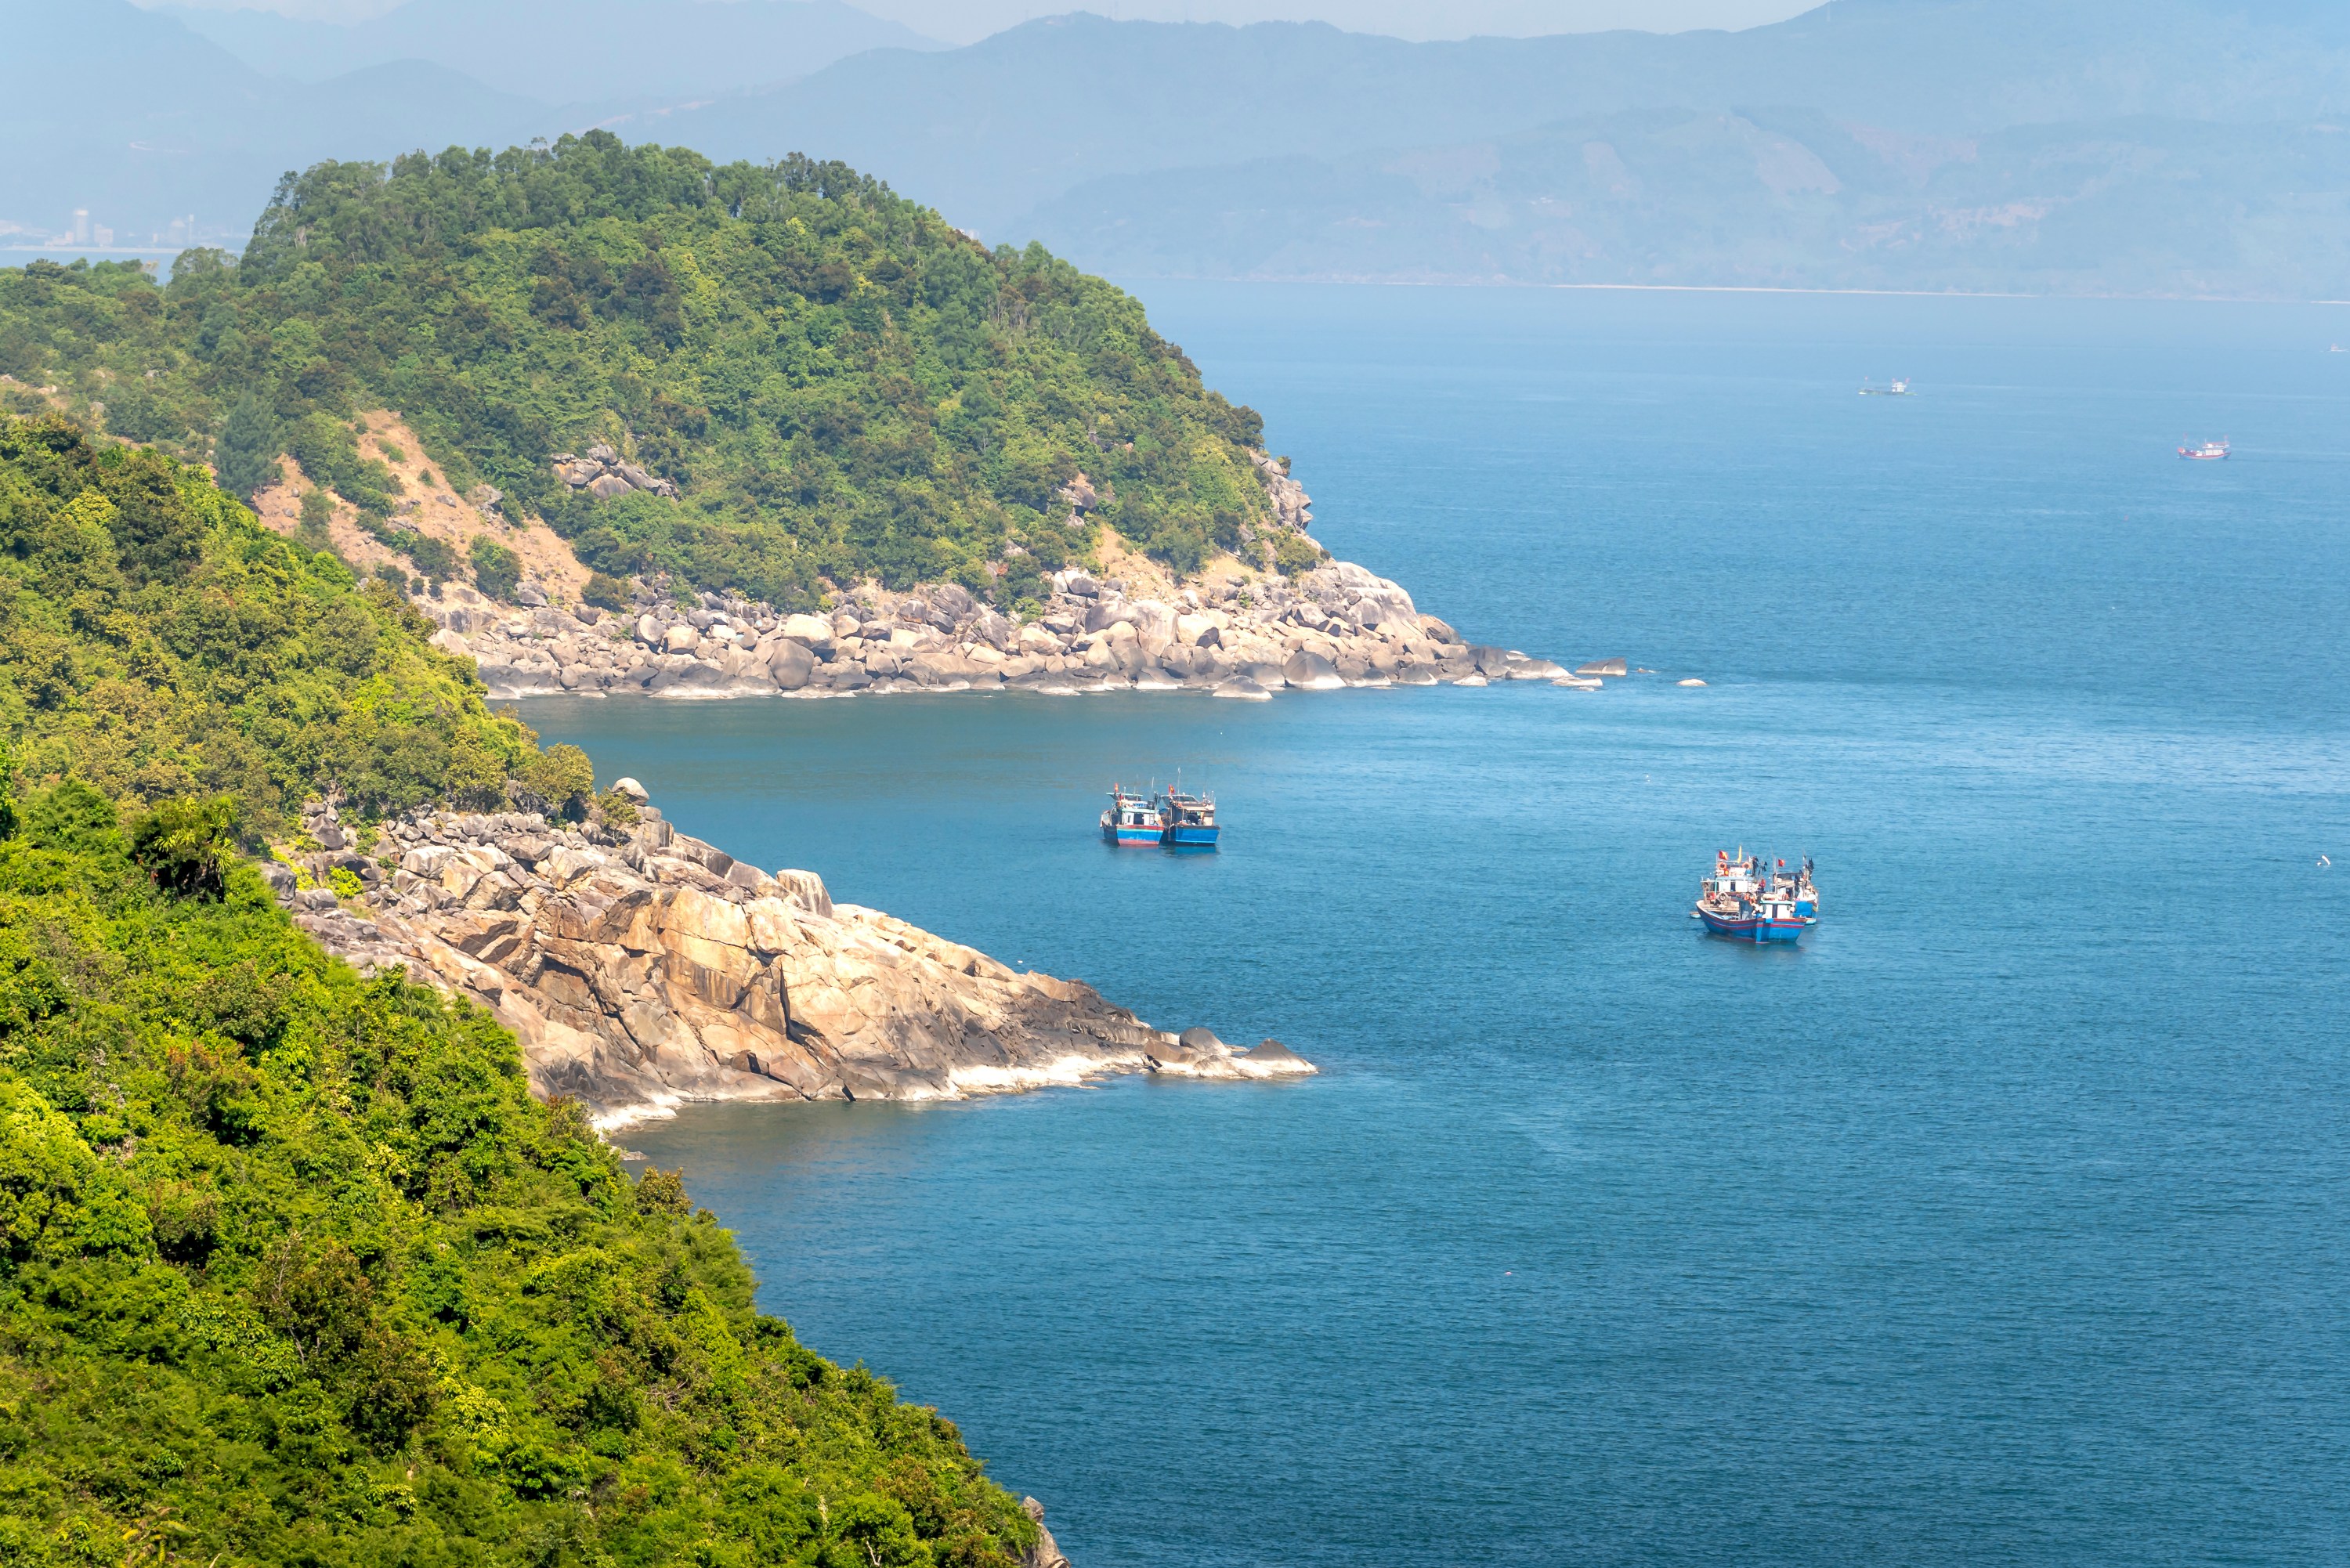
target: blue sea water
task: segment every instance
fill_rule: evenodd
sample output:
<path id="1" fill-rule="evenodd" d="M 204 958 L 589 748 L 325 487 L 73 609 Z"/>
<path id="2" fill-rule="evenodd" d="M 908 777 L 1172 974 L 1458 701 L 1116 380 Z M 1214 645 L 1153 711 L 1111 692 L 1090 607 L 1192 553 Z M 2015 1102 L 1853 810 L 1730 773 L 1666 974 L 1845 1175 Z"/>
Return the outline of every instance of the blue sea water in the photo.
<path id="1" fill-rule="evenodd" d="M 1147 1082 L 939 1106 L 698 1107 L 627 1136 L 735 1228 L 775 1310 L 821 1351 L 869 1365 L 952 1417 L 1005 1484 L 1037 1494 L 1079 1568 L 1158 1564 L 2343 1563 L 2350 1542 L 2350 362 L 2343 312 L 2233 305 L 1149 285 L 1152 317 L 1294 456 L 1332 547 L 1403 582 L 1471 636 L 1570 659 L 1618 654 L 1658 671 L 1587 695 L 1542 686 L 1339 692 L 1249 704 L 1179 696 L 525 705 L 531 722 L 642 780 L 685 828 L 1018 962 L 1087 979 L 1159 1023 L 1280 1037 L 1325 1069 L 1309 1082 L 1251 1086 Z M 1817 859 L 1827 919 L 1801 950 L 1755 950 L 1702 938 L 1685 910 L 1714 849 L 1741 843 Z M 1107 850 L 1090 827 L 1106 785 L 1176 770 L 1215 786 L 1230 827 L 1215 857 Z M 2234 441 L 2226 464 L 2181 463 L 2171 448 L 2207 434 Z M 1860 379 L 1899 375 L 1917 398 L 1860 400 Z"/>

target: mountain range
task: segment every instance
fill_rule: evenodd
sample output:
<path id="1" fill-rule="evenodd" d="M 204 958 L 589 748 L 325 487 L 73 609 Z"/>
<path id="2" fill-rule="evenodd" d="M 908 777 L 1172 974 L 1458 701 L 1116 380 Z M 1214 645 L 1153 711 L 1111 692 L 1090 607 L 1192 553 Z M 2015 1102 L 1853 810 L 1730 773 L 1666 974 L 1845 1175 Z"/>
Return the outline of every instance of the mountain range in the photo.
<path id="1" fill-rule="evenodd" d="M 26 179 L 54 212 L 109 185 L 134 202 L 210 182 L 207 209 L 256 211 L 276 174 L 316 158 L 558 135 L 594 125 L 726 158 L 771 159 L 794 151 L 853 162 L 991 243 L 1040 240 L 1088 268 L 1118 275 L 1733 285 L 2341 296 L 2350 280 L 2350 7 L 2307 0 L 1836 0 L 1783 23 L 1743 30 L 1409 43 L 1311 24 L 1146 24 L 1076 15 L 1026 24 L 961 49 L 941 49 L 833 0 L 515 0 L 504 6 L 415 0 L 376 22 L 341 28 L 247 13 L 136 13 L 122 0 L 36 11 L 24 0 L 0 0 L 55 34 L 79 26 L 99 59 L 134 33 L 99 14 L 131 13 L 146 56 L 183 57 L 153 89 L 93 99 L 59 86 L 34 88 L 70 101 Z M 0 130 L 27 109 L 0 105 Z"/>

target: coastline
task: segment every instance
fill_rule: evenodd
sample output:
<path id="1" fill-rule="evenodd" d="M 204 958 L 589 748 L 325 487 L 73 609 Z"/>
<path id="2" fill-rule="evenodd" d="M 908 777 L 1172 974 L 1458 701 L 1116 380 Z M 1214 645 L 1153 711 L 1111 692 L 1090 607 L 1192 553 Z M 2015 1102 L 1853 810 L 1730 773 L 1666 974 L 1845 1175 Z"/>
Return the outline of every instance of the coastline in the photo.
<path id="1" fill-rule="evenodd" d="M 275 847 L 262 872 L 297 924 L 365 974 L 403 966 L 413 980 L 478 1002 L 519 1040 L 533 1092 L 577 1100 L 606 1135 L 694 1101 L 949 1100 L 1073 1085 L 1131 1072 L 1251 1082 L 1313 1075 L 1315 1066 L 1274 1040 L 1238 1050 L 1205 1029 L 1157 1029 L 1081 982 L 1017 969 L 872 909 L 833 901 L 820 877 L 804 870 L 762 871 L 672 827 L 630 780 L 614 789 L 635 804 L 635 821 L 551 822 L 538 814 L 417 813 L 373 830 L 345 823 L 332 802 L 309 803 L 299 838 Z"/>
<path id="2" fill-rule="evenodd" d="M 767 605 L 703 594 L 693 608 L 640 601 L 632 615 L 542 604 L 506 607 L 457 585 L 414 602 L 437 626 L 431 641 L 444 652 L 471 659 L 493 700 L 558 695 L 655 696 L 686 700 L 761 696 L 835 697 L 912 691 L 1028 691 L 1053 696 L 1118 691 L 1187 691 L 1249 700 L 1284 691 L 1542 680 L 1585 685 L 1559 664 L 1513 649 L 1469 642 L 1440 618 L 1420 614 L 1403 587 L 1351 563 L 1331 561 L 1288 579 L 1211 572 L 1186 587 L 1072 570 L 1055 574 L 1051 599 L 1020 619 L 983 605 L 957 584 L 934 585 L 896 595 L 870 584 L 842 597 L 830 614 L 781 613 Z"/>

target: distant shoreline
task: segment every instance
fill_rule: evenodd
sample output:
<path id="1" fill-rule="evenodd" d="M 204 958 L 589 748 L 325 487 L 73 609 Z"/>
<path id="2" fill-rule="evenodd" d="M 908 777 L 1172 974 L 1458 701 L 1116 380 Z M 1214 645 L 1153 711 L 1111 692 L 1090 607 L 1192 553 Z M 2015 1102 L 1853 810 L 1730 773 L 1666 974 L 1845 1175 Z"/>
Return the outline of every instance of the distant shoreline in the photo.
<path id="1" fill-rule="evenodd" d="M 1635 283 L 1536 283 L 1510 280 L 1420 279 L 1347 276 L 1296 278 L 1230 277 L 1192 275 L 1107 275 L 1122 287 L 1161 282 L 1285 286 L 1336 286 L 1406 288 L 1518 289 L 1535 291 L 1601 291 L 2028 300 L 2059 302 L 2214 303 L 2334 306 L 2350 306 L 2350 299 L 2301 299 L 2272 296 L 2096 293 L 2030 293 L 2008 291 L 1841 288 L 1771 286 L 1638 284 Z"/>

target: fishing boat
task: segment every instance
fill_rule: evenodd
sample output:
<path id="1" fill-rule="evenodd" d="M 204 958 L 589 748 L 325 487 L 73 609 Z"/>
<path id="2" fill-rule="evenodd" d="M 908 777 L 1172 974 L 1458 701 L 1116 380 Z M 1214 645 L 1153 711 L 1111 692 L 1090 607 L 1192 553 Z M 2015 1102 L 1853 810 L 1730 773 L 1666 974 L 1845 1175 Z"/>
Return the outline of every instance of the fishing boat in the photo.
<path id="1" fill-rule="evenodd" d="M 1897 379 L 1883 388 L 1866 382 L 1860 390 L 1860 395 L 1865 397 L 1875 396 L 1901 397 L 1913 395 L 1910 381 L 1906 379 Z"/>
<path id="2" fill-rule="evenodd" d="M 2191 446 L 2183 446 L 2178 449 L 2178 457 L 2192 461 L 2219 461 L 2227 459 L 2230 454 L 2230 442 L 2224 439 L 2218 441 L 2203 441 Z"/>
<path id="3" fill-rule="evenodd" d="M 1762 856 L 1747 857 L 1742 847 L 1735 854 L 1719 851 L 1713 874 L 1702 879 L 1700 897 L 1690 917 L 1701 921 L 1710 933 L 1752 942 L 1794 943 L 1818 920 L 1818 898 L 1807 857 L 1797 871 L 1789 873 L 1783 860 L 1766 867 Z"/>
<path id="4" fill-rule="evenodd" d="M 1161 842 L 1169 848 L 1216 848 L 1219 832 L 1213 796 L 1203 794 L 1187 794 L 1179 787 L 1162 792 L 1154 804 L 1163 825 Z"/>
<path id="5" fill-rule="evenodd" d="M 1111 792 L 1111 805 L 1101 814 L 1099 820 L 1102 836 L 1107 843 L 1118 846 L 1159 845 L 1165 826 L 1159 813 L 1148 797 L 1114 786 Z"/>

